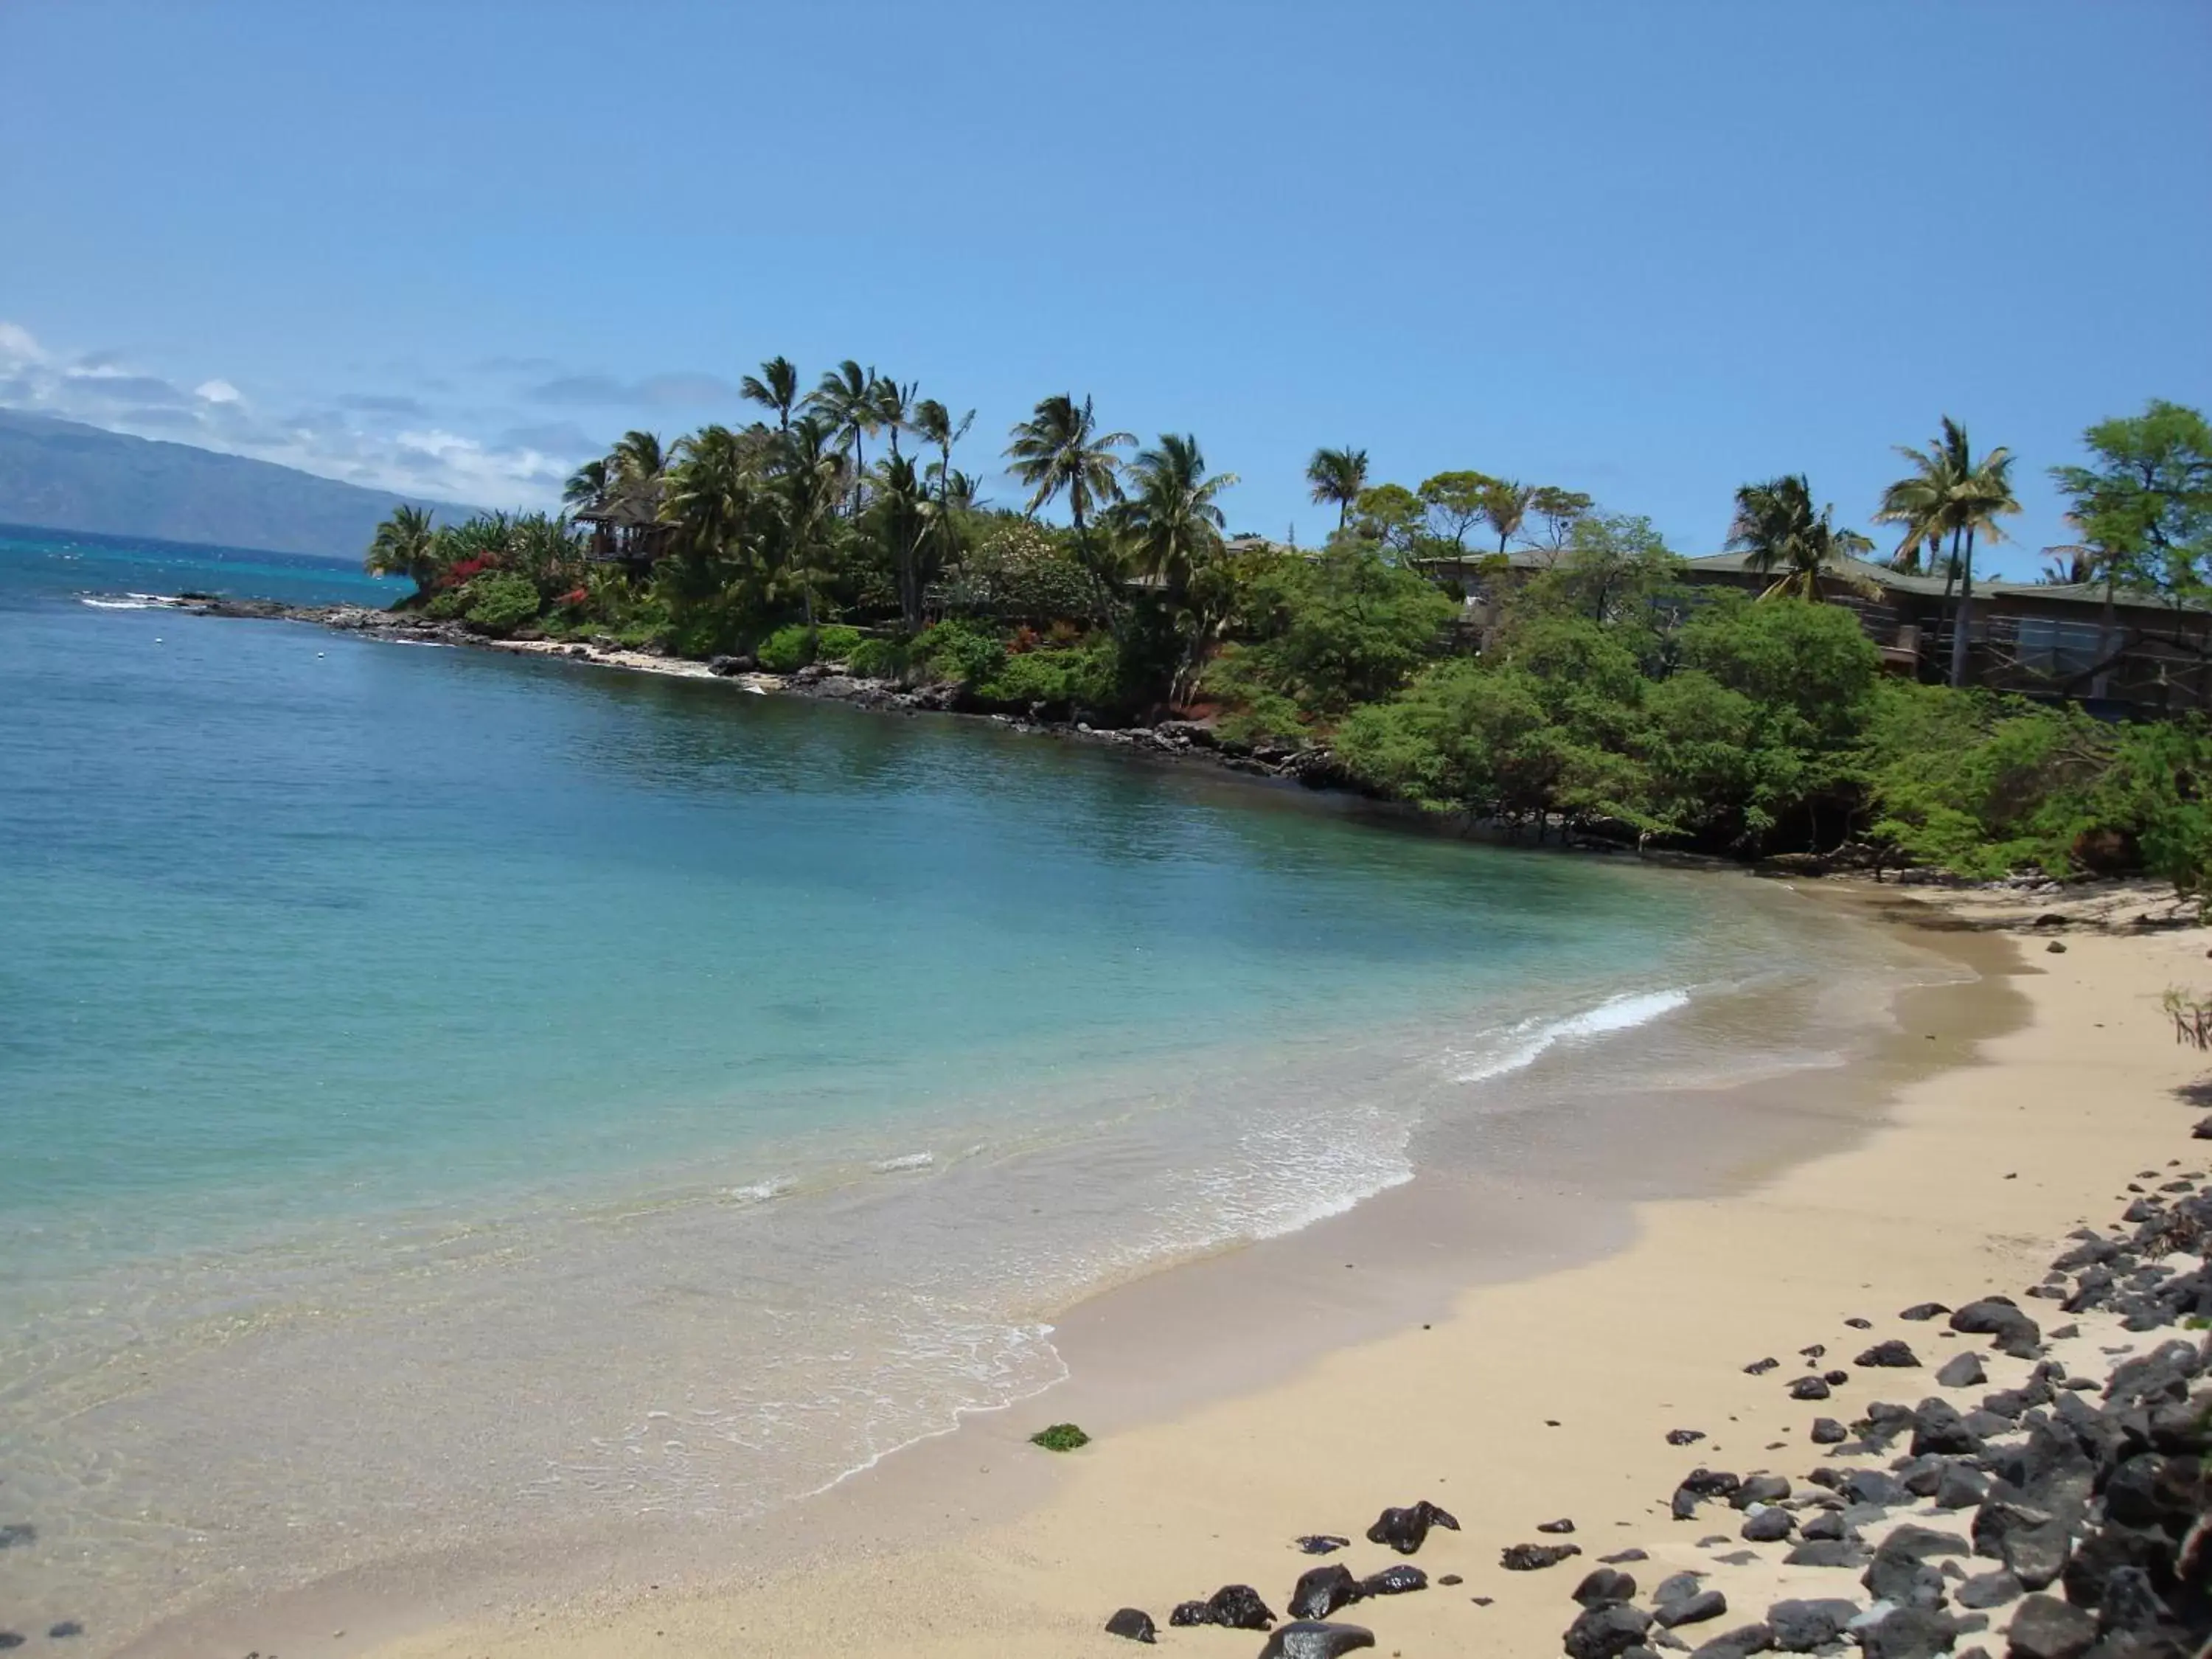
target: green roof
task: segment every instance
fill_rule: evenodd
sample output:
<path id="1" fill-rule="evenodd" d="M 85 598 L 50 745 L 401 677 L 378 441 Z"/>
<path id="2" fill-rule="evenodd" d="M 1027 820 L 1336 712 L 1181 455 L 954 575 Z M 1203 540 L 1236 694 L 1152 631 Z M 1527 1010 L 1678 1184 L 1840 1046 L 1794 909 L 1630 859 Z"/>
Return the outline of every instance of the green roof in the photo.
<path id="1" fill-rule="evenodd" d="M 1847 556 L 1832 561 L 1826 567 L 1842 576 L 1869 580 L 1887 590 L 1941 599 L 1950 586 L 1943 577 L 1899 572 L 1887 566 Z M 1984 580 L 1977 582 L 1976 592 L 1981 598 L 2020 597 L 2102 607 L 2106 598 L 2102 583 L 2049 584 Z M 2165 611 L 2205 609 L 2200 601 L 2124 587 L 2116 589 L 2112 597 L 2115 606 L 2155 609 Z M 1689 570 L 1756 575 L 1747 553 L 1728 552 L 1687 560 Z"/>

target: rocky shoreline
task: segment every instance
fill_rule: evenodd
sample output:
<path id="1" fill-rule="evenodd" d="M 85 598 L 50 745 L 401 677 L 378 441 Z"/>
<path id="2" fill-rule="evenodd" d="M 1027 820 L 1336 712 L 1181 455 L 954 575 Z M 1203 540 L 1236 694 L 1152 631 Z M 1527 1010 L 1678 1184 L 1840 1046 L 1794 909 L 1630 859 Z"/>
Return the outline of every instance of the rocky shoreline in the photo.
<path id="1" fill-rule="evenodd" d="M 1764 1355 L 1737 1368 L 1807 1403 L 1826 1401 L 1862 1371 L 1895 1380 L 1916 1403 L 1872 1401 L 1850 1419 L 1808 1412 L 1802 1447 L 1771 1442 L 1742 1474 L 1697 1462 L 1652 1507 L 1697 1537 L 1688 1553 L 1700 1564 L 1668 1572 L 1645 1592 L 1636 1575 L 1659 1557 L 1685 1559 L 1680 1534 L 1603 1553 L 1562 1596 L 1567 1659 L 1746 1659 L 1757 1653 L 1865 1654 L 1873 1659 L 2186 1659 L 2212 1648 L 2212 1174 L 2203 1158 L 2132 1172 L 2118 1220 L 2069 1234 L 2039 1283 L 1950 1306 L 1931 1298 L 1878 1320 L 1854 1316 L 1795 1349 L 1794 1362 Z M 1306 1571 L 1288 1590 L 1284 1623 L 1255 1587 L 1236 1583 L 1175 1607 L 1168 1622 L 1268 1632 L 1260 1659 L 1330 1659 L 1392 1640 L 1387 1608 L 1370 1625 L 1336 1621 L 1343 1608 L 1433 1588 L 1423 1569 L 1403 1564 L 1364 1576 L 1340 1565 Z M 1458 1519 L 1426 1500 L 1382 1511 L 1363 1536 L 1404 1557 L 1418 1554 L 1435 1528 L 1459 1533 Z M 1503 1571 L 1540 1572 L 1583 1555 L 1577 1542 L 1486 1540 Z M 1728 1431 L 1691 1421 L 1665 1434 L 1687 1461 Z M 1104 1629 L 1142 1644 L 1158 1639 L 1148 1612 L 1123 1607 Z M 1353 1547 L 1344 1534 L 1311 1533 L 1293 1541 L 1309 1555 Z M 1557 1540 L 1577 1528 L 1564 1516 L 1532 1528 Z M 2193 1127 L 2197 1143 L 2212 1139 L 2209 1116 Z"/>

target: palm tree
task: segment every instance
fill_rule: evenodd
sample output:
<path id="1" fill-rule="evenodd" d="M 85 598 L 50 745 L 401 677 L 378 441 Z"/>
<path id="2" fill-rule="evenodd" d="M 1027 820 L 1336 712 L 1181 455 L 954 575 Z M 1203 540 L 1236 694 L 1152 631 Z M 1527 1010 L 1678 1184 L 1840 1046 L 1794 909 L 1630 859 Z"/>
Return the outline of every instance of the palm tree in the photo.
<path id="1" fill-rule="evenodd" d="M 426 589 L 437 571 L 437 538 L 432 526 L 432 510 L 409 505 L 400 505 L 378 526 L 363 565 L 368 574 L 403 576 L 415 582 L 418 589 Z"/>
<path id="2" fill-rule="evenodd" d="M 616 443 L 606 461 L 607 476 L 617 493 L 642 497 L 656 494 L 669 459 L 657 434 L 633 428 Z"/>
<path id="3" fill-rule="evenodd" d="M 563 503 L 569 506 L 587 506 L 600 500 L 606 494 L 608 480 L 608 465 L 605 458 L 586 462 L 571 475 L 563 485 Z"/>
<path id="4" fill-rule="evenodd" d="M 927 567 L 937 538 L 929 534 L 934 504 L 911 458 L 896 454 L 885 459 L 878 468 L 878 483 L 871 514 L 878 517 L 894 559 L 903 623 L 909 632 L 920 629 L 923 599 L 930 573 Z"/>
<path id="5" fill-rule="evenodd" d="M 935 468 L 941 494 L 951 476 L 951 451 L 972 424 L 976 411 L 971 409 L 955 420 L 945 405 L 933 398 L 924 398 L 915 404 L 911 428 L 922 441 L 939 447 L 939 459 Z"/>
<path id="6" fill-rule="evenodd" d="M 813 415 L 801 415 L 781 436 L 780 483 L 783 510 L 784 562 L 788 577 L 799 587 L 807 626 L 814 626 L 817 590 L 830 577 L 829 531 L 834 521 L 834 506 L 843 489 L 844 457 L 836 446 L 836 428 Z"/>
<path id="7" fill-rule="evenodd" d="M 1077 405 L 1071 394 L 1054 394 L 1040 401 L 1030 419 L 1014 426 L 1006 455 L 1013 462 L 1013 474 L 1033 491 L 1025 511 L 1033 516 L 1042 506 L 1065 494 L 1079 545 L 1088 550 L 1087 525 L 1095 507 L 1119 500 L 1122 492 L 1118 479 L 1121 463 L 1114 450 L 1134 443 L 1133 435 L 1124 432 L 1098 434 L 1090 397 Z"/>
<path id="8" fill-rule="evenodd" d="M 1870 540 L 1856 532 L 1833 528 L 1832 505 L 1814 509 L 1807 477 L 1799 473 L 1741 486 L 1735 494 L 1735 509 L 1727 547 L 1747 553 L 1747 566 L 1764 577 L 1780 572 L 1761 599 L 1794 596 L 1810 602 L 1820 599 L 1822 580 L 1835 581 L 1868 598 L 1879 594 L 1879 586 L 1870 579 L 1840 568 L 1844 557 L 1859 557 L 1874 548 Z"/>
<path id="9" fill-rule="evenodd" d="M 1212 637 L 1227 617 L 1218 583 L 1199 581 L 1220 553 L 1224 516 L 1216 498 L 1238 481 L 1232 472 L 1207 477 L 1202 453 L 1194 435 L 1163 434 L 1156 448 L 1141 451 L 1129 471 L 1133 491 L 1109 511 L 1114 529 L 1127 547 L 1138 571 L 1161 582 L 1176 614 L 1176 630 L 1183 639 L 1182 656 L 1170 688 L 1170 702 L 1186 702 Z"/>
<path id="10" fill-rule="evenodd" d="M 1514 481 L 1496 479 L 1484 492 L 1480 510 L 1483 519 L 1499 537 L 1498 551 L 1501 556 L 1506 553 L 1510 538 L 1519 533 L 1537 490 L 1535 487 Z"/>
<path id="11" fill-rule="evenodd" d="M 919 382 L 899 383 L 889 377 L 880 377 L 875 380 L 871 397 L 878 425 L 888 433 L 891 453 L 896 457 L 899 453 L 898 441 L 901 431 L 909 428 Z"/>
<path id="12" fill-rule="evenodd" d="M 794 410 L 799 402 L 799 372 L 787 358 L 780 356 L 763 362 L 760 375 L 744 375 L 740 384 L 740 395 L 776 414 L 779 432 L 789 432 Z"/>
<path id="13" fill-rule="evenodd" d="M 1965 684 L 1972 597 L 1972 556 L 1978 534 L 1994 543 L 2003 539 L 1995 518 L 2021 511 L 2008 480 L 2013 458 L 2008 448 L 1996 448 L 1977 465 L 1965 429 L 1946 415 L 1938 438 L 1923 451 L 1900 445 L 1898 453 L 1912 464 L 1914 471 L 1887 488 L 1875 519 L 1905 526 L 1901 550 L 1924 548 L 1939 557 L 1947 535 L 1959 583 L 1959 599 L 1953 629 L 1949 683 L 1955 687 Z"/>
<path id="14" fill-rule="evenodd" d="M 879 380 L 872 368 L 865 368 L 849 358 L 823 374 L 817 389 L 806 400 L 809 406 L 826 416 L 841 434 L 842 441 L 851 455 L 852 498 L 848 510 L 858 513 L 865 472 L 865 440 L 881 422 L 874 395 Z"/>
<path id="15" fill-rule="evenodd" d="M 1318 503 L 1334 502 L 1340 506 L 1340 532 L 1346 527 L 1351 507 L 1366 486 L 1369 464 L 1366 451 L 1347 448 L 1316 448 L 1304 472 L 1311 489 L 1311 498 Z"/>

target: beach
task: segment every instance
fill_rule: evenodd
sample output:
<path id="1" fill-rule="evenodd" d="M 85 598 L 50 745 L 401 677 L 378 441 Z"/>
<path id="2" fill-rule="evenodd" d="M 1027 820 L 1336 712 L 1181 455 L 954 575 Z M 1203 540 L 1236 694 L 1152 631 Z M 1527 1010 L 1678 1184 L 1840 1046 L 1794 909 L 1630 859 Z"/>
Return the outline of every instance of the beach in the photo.
<path id="1" fill-rule="evenodd" d="M 1344 1534 L 1353 1571 L 1367 1574 L 1397 1559 L 1360 1537 L 1382 1509 L 1430 1499 L 1454 1514 L 1460 1529 L 1431 1532 L 1418 1565 L 1464 1581 L 1349 1609 L 1390 1652 L 1555 1651 L 1575 1608 L 1566 1592 L 1600 1554 L 1642 1548 L 1652 1578 L 1686 1566 L 1711 1572 L 1746 1610 L 1757 1593 L 1858 1595 L 1855 1577 L 1759 1563 L 1716 1566 L 1715 1526 L 1670 1521 L 1668 1496 L 1694 1465 L 1802 1473 L 1815 1414 L 1850 1420 L 1875 1399 L 1919 1399 L 1926 1375 L 1860 1369 L 1818 1406 L 1790 1397 L 1797 1349 L 1820 1344 L 1844 1366 L 1862 1345 L 1908 1339 L 1934 1368 L 1958 1340 L 1896 1316 L 1914 1304 L 2021 1292 L 2077 1224 L 2110 1221 L 2140 1172 L 2203 1173 L 2184 1089 L 2203 1068 L 2158 1006 L 2164 988 L 2203 978 L 2208 935 L 2197 927 L 2128 933 L 2051 927 L 2050 897 L 1963 894 L 1923 913 L 1983 964 L 1979 984 L 1919 991 L 1898 1038 L 1941 1056 L 1917 1067 L 1892 1052 L 1899 1085 L 1844 1142 L 1803 1161 L 1714 1159 L 1699 1194 L 1638 1203 L 1628 1239 L 1579 1234 L 1531 1194 L 1528 1215 L 1476 1242 L 1397 1194 L 1286 1239 L 1157 1275 L 1080 1308 L 1060 1326 L 1069 1382 L 1015 1410 L 981 1415 L 816 1499 L 741 1559 L 671 1561 L 653 1587 L 541 1580 L 521 1604 L 419 1573 L 413 1605 L 394 1602 L 395 1579 L 327 1585 L 264 1611 L 260 1640 L 283 1651 L 373 1652 L 380 1659 L 588 1659 L 623 1653 L 1018 1654 L 1127 1651 L 1103 1625 L 1121 1606 L 1147 1609 L 1164 1645 L 1222 1654 L 1258 1650 L 1256 1635 L 1166 1628 L 1169 1608 L 1232 1583 L 1255 1585 L 1274 1609 L 1310 1560 L 1291 1544 L 1303 1533 Z M 1208 1346 L 1203 1328 L 1243 1307 L 1291 1334 L 1241 1361 Z M 1504 1547 L 1571 1540 L 1586 1553 L 1547 1572 L 1501 1571 Z M 1424 1255 L 1464 1258 L 1470 1242 L 1488 1251 L 1492 1280 L 1452 1287 Z M 1058 1458 L 1024 1443 L 1032 1430 L 1066 1416 L 1097 1437 Z M 1395 1290 L 1343 1291 L 1328 1274 L 1396 1277 Z M 1333 1346 L 1331 1334 L 1388 1319 L 1398 1328 Z M 1990 1382 L 2009 1385 L 2027 1364 L 1991 1356 Z M 2063 1360 L 2113 1330 L 2091 1318 Z M 1334 1265 L 1348 1240 L 1381 1252 Z M 1566 1517 L 1571 1535 L 1536 1529 Z"/>

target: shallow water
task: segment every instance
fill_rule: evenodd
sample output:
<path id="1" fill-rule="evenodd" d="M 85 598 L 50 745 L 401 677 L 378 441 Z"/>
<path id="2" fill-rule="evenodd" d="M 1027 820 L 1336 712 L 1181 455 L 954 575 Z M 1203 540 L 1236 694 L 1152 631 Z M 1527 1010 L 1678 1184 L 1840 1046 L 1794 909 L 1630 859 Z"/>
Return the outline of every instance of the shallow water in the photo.
<path id="1" fill-rule="evenodd" d="M 1769 891 L 1597 860 L 1547 858 L 1374 830 L 1306 796 L 963 720 L 895 718 L 558 662 L 392 646 L 291 625 L 196 619 L 127 598 L 190 587 L 302 599 L 365 598 L 373 586 L 341 566 L 20 534 L 0 538 L 0 1520 L 38 1531 L 0 1556 L 9 1619 L 86 1620 L 95 1652 L 155 1613 L 211 1592 L 273 1589 L 391 1550 L 612 1516 L 751 1515 L 1060 1375 L 1048 1322 L 1077 1297 L 1170 1260 L 1293 1229 L 1401 1181 L 1455 1123 L 1509 1109 L 1529 1070 L 1679 1078 L 1830 1061 L 1876 1020 L 1902 958 Z M 1748 995 L 1826 1011 L 1772 1041 L 1697 1015 Z"/>

